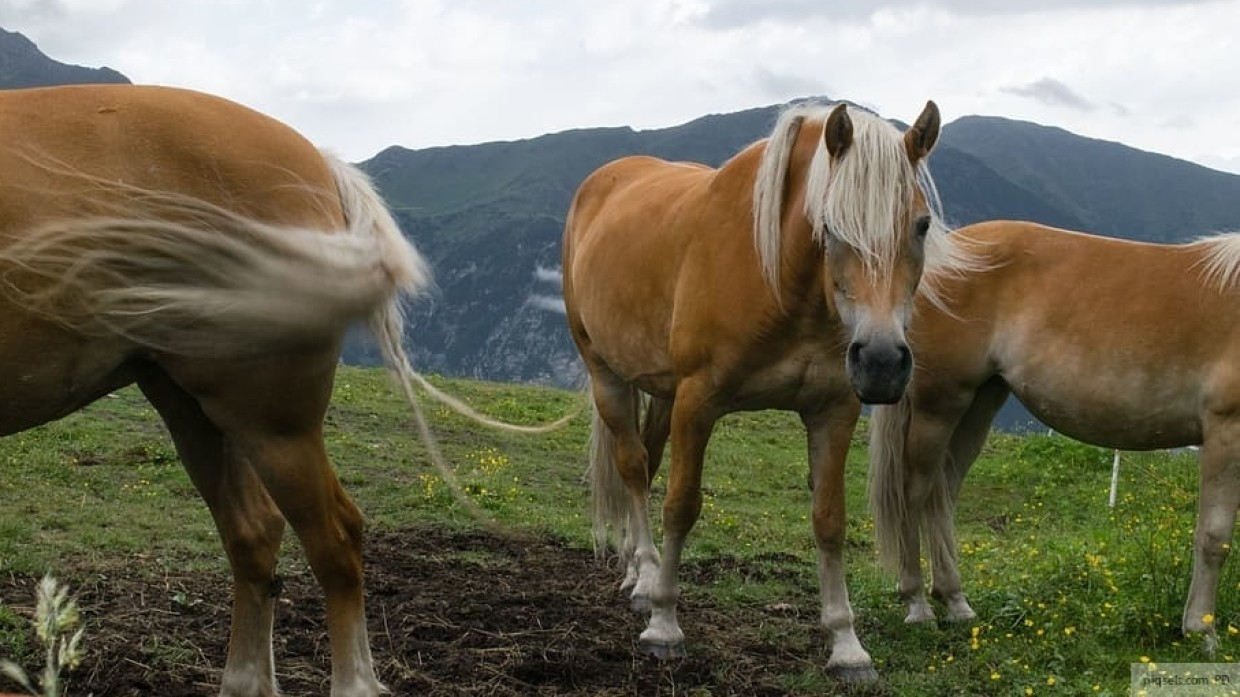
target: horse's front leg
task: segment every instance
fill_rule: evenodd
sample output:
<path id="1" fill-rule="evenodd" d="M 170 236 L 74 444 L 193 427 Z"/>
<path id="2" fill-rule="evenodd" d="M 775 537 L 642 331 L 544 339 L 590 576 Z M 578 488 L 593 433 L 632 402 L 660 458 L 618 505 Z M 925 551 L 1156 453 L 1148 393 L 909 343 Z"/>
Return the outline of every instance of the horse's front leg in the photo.
<path id="1" fill-rule="evenodd" d="M 807 431 L 812 485 L 812 525 L 819 556 L 819 569 L 821 596 L 821 623 L 832 639 L 832 653 L 827 665 L 828 672 L 845 682 L 866 682 L 878 680 L 870 657 L 855 634 L 854 619 L 848 595 L 843 555 L 847 519 L 846 515 L 844 469 L 852 435 L 860 412 L 860 404 L 850 399 L 847 404 L 825 412 L 801 415 Z"/>
<path id="2" fill-rule="evenodd" d="M 1217 590 L 1222 566 L 1228 555 L 1238 506 L 1240 502 L 1240 426 L 1213 416 L 1207 422 L 1201 457 L 1198 514 L 1194 539 L 1194 560 L 1192 577 L 1182 623 L 1184 634 L 1199 633 L 1204 634 L 1206 651 L 1212 654 L 1217 646 L 1217 635 L 1214 615 Z"/>
<path id="3" fill-rule="evenodd" d="M 701 473 L 706 446 L 718 415 L 708 406 L 707 391 L 692 383 L 681 383 L 671 413 L 671 467 L 663 509 L 663 551 L 661 564 L 651 595 L 652 611 L 647 629 L 641 633 L 640 642 L 644 650 L 660 658 L 676 658 L 685 656 L 684 636 L 677 619 L 678 585 L 678 570 L 687 536 L 699 517 L 702 505 Z"/>
<path id="4" fill-rule="evenodd" d="M 949 617 L 963 619 L 972 612 L 960 589 L 959 573 L 956 568 L 952 506 L 947 499 L 950 492 L 944 467 L 951 429 L 937 420 L 916 414 L 909 422 L 903 454 L 903 492 L 904 510 L 900 516 L 899 568 L 898 591 L 906 606 L 906 624 L 935 621 L 935 613 L 926 595 L 921 562 L 922 525 L 926 524 L 934 589 L 949 600 Z"/>
<path id="5" fill-rule="evenodd" d="M 924 477 L 935 476 L 935 484 L 923 505 L 933 584 L 932 595 L 946 606 L 946 620 L 961 622 L 975 620 L 976 614 L 964 595 L 959 569 L 954 521 L 956 506 L 964 479 L 984 447 L 994 418 L 1011 391 L 1001 380 L 995 379 L 983 385 L 974 395 L 970 405 L 951 432 L 946 457 L 941 455 L 941 443 L 949 427 L 943 425 L 931 426 L 929 435 L 922 435 L 923 428 L 919 426 L 920 419 L 914 418 L 910 436 L 911 458 L 929 458 L 929 463 L 912 467 Z"/>

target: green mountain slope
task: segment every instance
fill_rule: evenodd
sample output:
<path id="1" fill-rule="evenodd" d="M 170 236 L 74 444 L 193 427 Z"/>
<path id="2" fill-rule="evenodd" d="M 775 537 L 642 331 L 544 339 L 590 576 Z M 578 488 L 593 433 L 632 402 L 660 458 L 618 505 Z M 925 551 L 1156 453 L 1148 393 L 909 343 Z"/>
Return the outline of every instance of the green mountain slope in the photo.
<path id="1" fill-rule="evenodd" d="M 577 378 L 573 352 L 560 316 L 546 310 L 546 297 L 558 291 L 546 270 L 558 268 L 562 221 L 576 186 L 595 167 L 620 156 L 640 153 L 717 165 L 754 140 L 767 136 L 780 107 L 772 106 L 733 114 L 708 116 L 673 128 L 643 131 L 620 128 L 575 130 L 522 141 L 418 150 L 391 148 L 364 163 L 398 213 L 401 224 L 433 262 L 439 286 L 433 299 L 415 309 L 410 339 L 424 368 L 455 375 L 570 384 Z M 961 224 L 996 218 L 1022 218 L 1059 226 L 1143 239 L 1177 240 L 1225 228 L 1240 228 L 1240 178 L 1116 144 L 1078 137 L 1061 130 L 1001 119 L 967 117 L 948 125 L 930 162 L 950 223 Z"/>
<path id="2" fill-rule="evenodd" d="M 1118 237 L 1154 241 L 1174 241 L 1240 226 L 1240 178 L 1166 156 L 1133 149 L 1118 143 L 1081 137 L 1061 129 L 994 117 L 968 116 L 955 121 L 944 131 L 943 144 L 977 157 L 1015 183 L 1057 209 L 1071 212 L 1081 221 L 1082 229 Z"/>

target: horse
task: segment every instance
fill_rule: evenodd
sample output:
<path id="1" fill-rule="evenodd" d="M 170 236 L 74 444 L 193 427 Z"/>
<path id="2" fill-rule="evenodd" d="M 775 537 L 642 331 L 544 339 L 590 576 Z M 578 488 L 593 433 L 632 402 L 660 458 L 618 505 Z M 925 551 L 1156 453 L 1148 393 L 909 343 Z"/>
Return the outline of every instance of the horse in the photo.
<path id="1" fill-rule="evenodd" d="M 910 386 L 898 403 L 876 407 L 871 415 L 870 498 L 881 560 L 899 571 L 898 591 L 906 604 L 908 623 L 932 621 L 936 614 L 924 595 L 920 556 L 922 525 L 929 549 L 933 597 L 943 602 L 948 620 L 970 620 L 976 615 L 961 590 L 952 520 L 963 480 L 984 444 L 994 416 L 1010 393 L 1015 395 L 1035 416 L 1058 432 L 1089 444 L 1125 450 L 1146 450 L 1201 445 L 1200 485 L 1191 582 L 1182 621 L 1184 633 L 1202 633 L 1208 651 L 1218 641 L 1212 621 L 1221 566 L 1227 556 L 1240 495 L 1240 334 L 1234 304 L 1240 281 L 1240 234 L 1222 234 L 1175 246 L 1133 242 L 1046 227 L 1029 222 L 991 221 L 959 229 L 953 237 L 984 259 L 985 270 L 948 279 L 940 287 L 942 306 L 918 301 L 908 337 L 917 357 Z"/>
<path id="2" fill-rule="evenodd" d="M 268 697 L 278 693 L 271 642 L 277 554 L 287 521 L 299 538 L 325 597 L 333 697 L 372 697 L 385 691 L 373 668 L 364 612 L 361 513 L 342 488 L 324 451 L 323 424 L 347 327 L 367 321 L 397 374 L 410 372 L 403 348 L 401 303 L 431 282 L 427 264 L 401 232 L 363 172 L 320 150 L 288 126 L 233 102 L 193 91 L 155 86 L 91 85 L 0 92 L 0 435 L 12 434 L 67 415 L 118 389 L 136 383 L 166 424 L 189 477 L 211 512 L 231 568 L 234 591 L 229 646 L 219 692 L 226 697 Z"/>
<path id="3" fill-rule="evenodd" d="M 563 292 L 569 329 L 587 371 L 593 406 L 589 470 L 596 548 L 604 552 L 612 534 L 627 571 L 621 589 L 629 591 L 633 609 L 651 614 L 639 641 L 644 650 L 660 658 L 684 656 L 684 635 L 677 621 L 678 570 L 687 535 L 700 514 L 702 458 L 714 424 L 726 412 L 780 408 L 798 412 L 807 432 L 809 450 L 813 530 L 818 549 L 823 625 L 834 639 L 827 670 L 845 680 L 876 679 L 870 656 L 856 637 L 845 581 L 843 557 L 845 519 L 843 465 L 862 402 L 888 402 L 900 397 L 913 363 L 904 334 L 916 289 L 932 295 L 938 279 L 970 265 L 940 224 L 937 194 L 925 162 L 939 134 L 939 108 L 930 101 L 906 133 L 873 114 L 849 105 L 796 104 L 782 110 L 769 137 L 744 149 L 718 168 L 635 155 L 610 162 L 590 174 L 578 188 L 567 215 L 563 244 Z M 662 560 L 653 542 L 648 513 L 650 486 L 670 437 L 670 477 L 664 502 Z"/>

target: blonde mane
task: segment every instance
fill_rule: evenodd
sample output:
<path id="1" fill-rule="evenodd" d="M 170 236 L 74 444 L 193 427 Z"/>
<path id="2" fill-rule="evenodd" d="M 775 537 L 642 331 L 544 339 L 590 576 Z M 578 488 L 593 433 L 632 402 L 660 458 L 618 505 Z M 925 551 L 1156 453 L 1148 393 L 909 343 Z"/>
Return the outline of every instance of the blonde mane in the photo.
<path id="1" fill-rule="evenodd" d="M 848 113 L 853 125 L 853 142 L 847 154 L 833 167 L 824 142 L 820 138 L 810 166 L 805 193 L 805 213 L 817 241 L 821 243 L 827 231 L 855 250 L 874 276 L 890 275 L 899 259 L 902 244 L 896 226 L 913 204 L 915 191 L 920 188 L 930 210 L 931 224 L 925 243 L 925 265 L 920 289 L 936 306 L 942 306 L 935 281 L 945 274 L 954 275 L 984 268 L 984 264 L 954 242 L 943 220 L 938 192 L 924 159 L 915 167 L 909 163 L 902 133 L 887 121 L 867 111 L 850 107 Z M 765 147 L 754 186 L 754 239 L 764 277 L 771 288 L 778 293 L 781 243 L 782 200 L 791 154 L 804 122 L 824 122 L 834 105 L 797 104 L 782 112 Z M 904 196 L 892 196 L 893 192 L 904 192 Z"/>
<path id="2" fill-rule="evenodd" d="M 1240 284 L 1240 232 L 1228 232 L 1200 238 L 1187 244 L 1189 248 L 1199 251 L 1202 257 L 1199 263 L 1204 283 L 1215 286 L 1220 292 L 1230 291 Z"/>

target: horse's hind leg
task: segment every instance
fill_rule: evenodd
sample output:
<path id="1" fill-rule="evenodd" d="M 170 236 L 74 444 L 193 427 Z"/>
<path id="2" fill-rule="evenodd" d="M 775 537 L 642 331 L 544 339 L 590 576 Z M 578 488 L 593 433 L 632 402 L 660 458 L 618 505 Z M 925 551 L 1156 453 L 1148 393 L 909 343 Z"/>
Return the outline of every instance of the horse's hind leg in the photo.
<path id="1" fill-rule="evenodd" d="M 651 396 L 642 424 L 640 434 L 646 453 L 648 477 L 647 482 L 647 491 L 657 474 L 670 433 L 670 419 L 673 401 Z M 635 588 L 641 576 L 638 559 L 636 552 L 637 542 L 634 531 L 640 528 L 630 520 L 621 545 L 621 558 L 627 560 L 625 577 L 621 584 L 622 590 Z M 649 593 L 647 589 L 634 598 L 634 604 L 639 610 L 649 610 Z M 644 588 L 648 589 L 653 581 L 653 573 L 648 573 Z"/>
<path id="2" fill-rule="evenodd" d="M 139 377 L 139 386 L 168 426 L 180 457 L 191 479 L 210 509 L 232 569 L 234 584 L 234 599 L 228 655 L 221 682 L 221 695 L 225 697 L 269 697 L 278 693 L 274 672 L 272 647 L 273 598 L 275 594 L 275 566 L 284 528 L 284 520 L 255 473 L 228 443 L 217 427 L 203 414 L 196 401 L 156 368 Z"/>
<path id="3" fill-rule="evenodd" d="M 186 360 L 166 368 L 170 376 L 198 401 L 205 416 L 220 429 L 239 457 L 248 462 L 279 510 L 298 536 L 325 597 L 332 662 L 331 697 L 374 697 L 384 691 L 374 674 L 365 623 L 362 560 L 362 517 L 342 488 L 330 465 L 323 440 L 322 423 L 330 396 L 338 349 L 335 345 L 302 354 L 286 354 L 229 365 L 207 364 Z"/>
<path id="4" fill-rule="evenodd" d="M 620 553 L 626 564 L 626 574 L 621 586 L 622 590 L 630 590 L 630 603 L 634 610 L 641 612 L 649 611 L 651 591 L 660 562 L 658 551 L 654 545 L 649 516 L 649 485 L 652 475 L 645 446 L 638 428 L 637 414 L 639 409 L 638 393 L 603 364 L 591 365 L 592 394 L 601 424 L 595 426 L 606 431 L 595 436 L 606 439 L 607 453 L 598 455 L 594 467 L 614 467 L 618 480 L 604 481 L 596 475 L 593 496 L 598 497 L 621 497 L 626 511 Z"/>
<path id="5" fill-rule="evenodd" d="M 666 445 L 670 435 L 671 421 L 671 416 L 674 404 L 674 400 L 651 397 L 646 411 L 641 430 L 641 437 L 647 453 L 648 480 L 652 483 L 660 467 Z"/>
<path id="6" fill-rule="evenodd" d="M 1182 622 L 1183 631 L 1187 633 L 1204 633 L 1207 651 L 1213 653 L 1217 640 L 1214 618 L 1216 596 L 1222 565 L 1228 556 L 1240 497 L 1240 424 L 1211 415 L 1206 422 L 1204 443 L 1201 452 L 1201 472 L 1199 488 L 1198 514 L 1194 539 L 1194 560 L 1192 578 Z"/>

